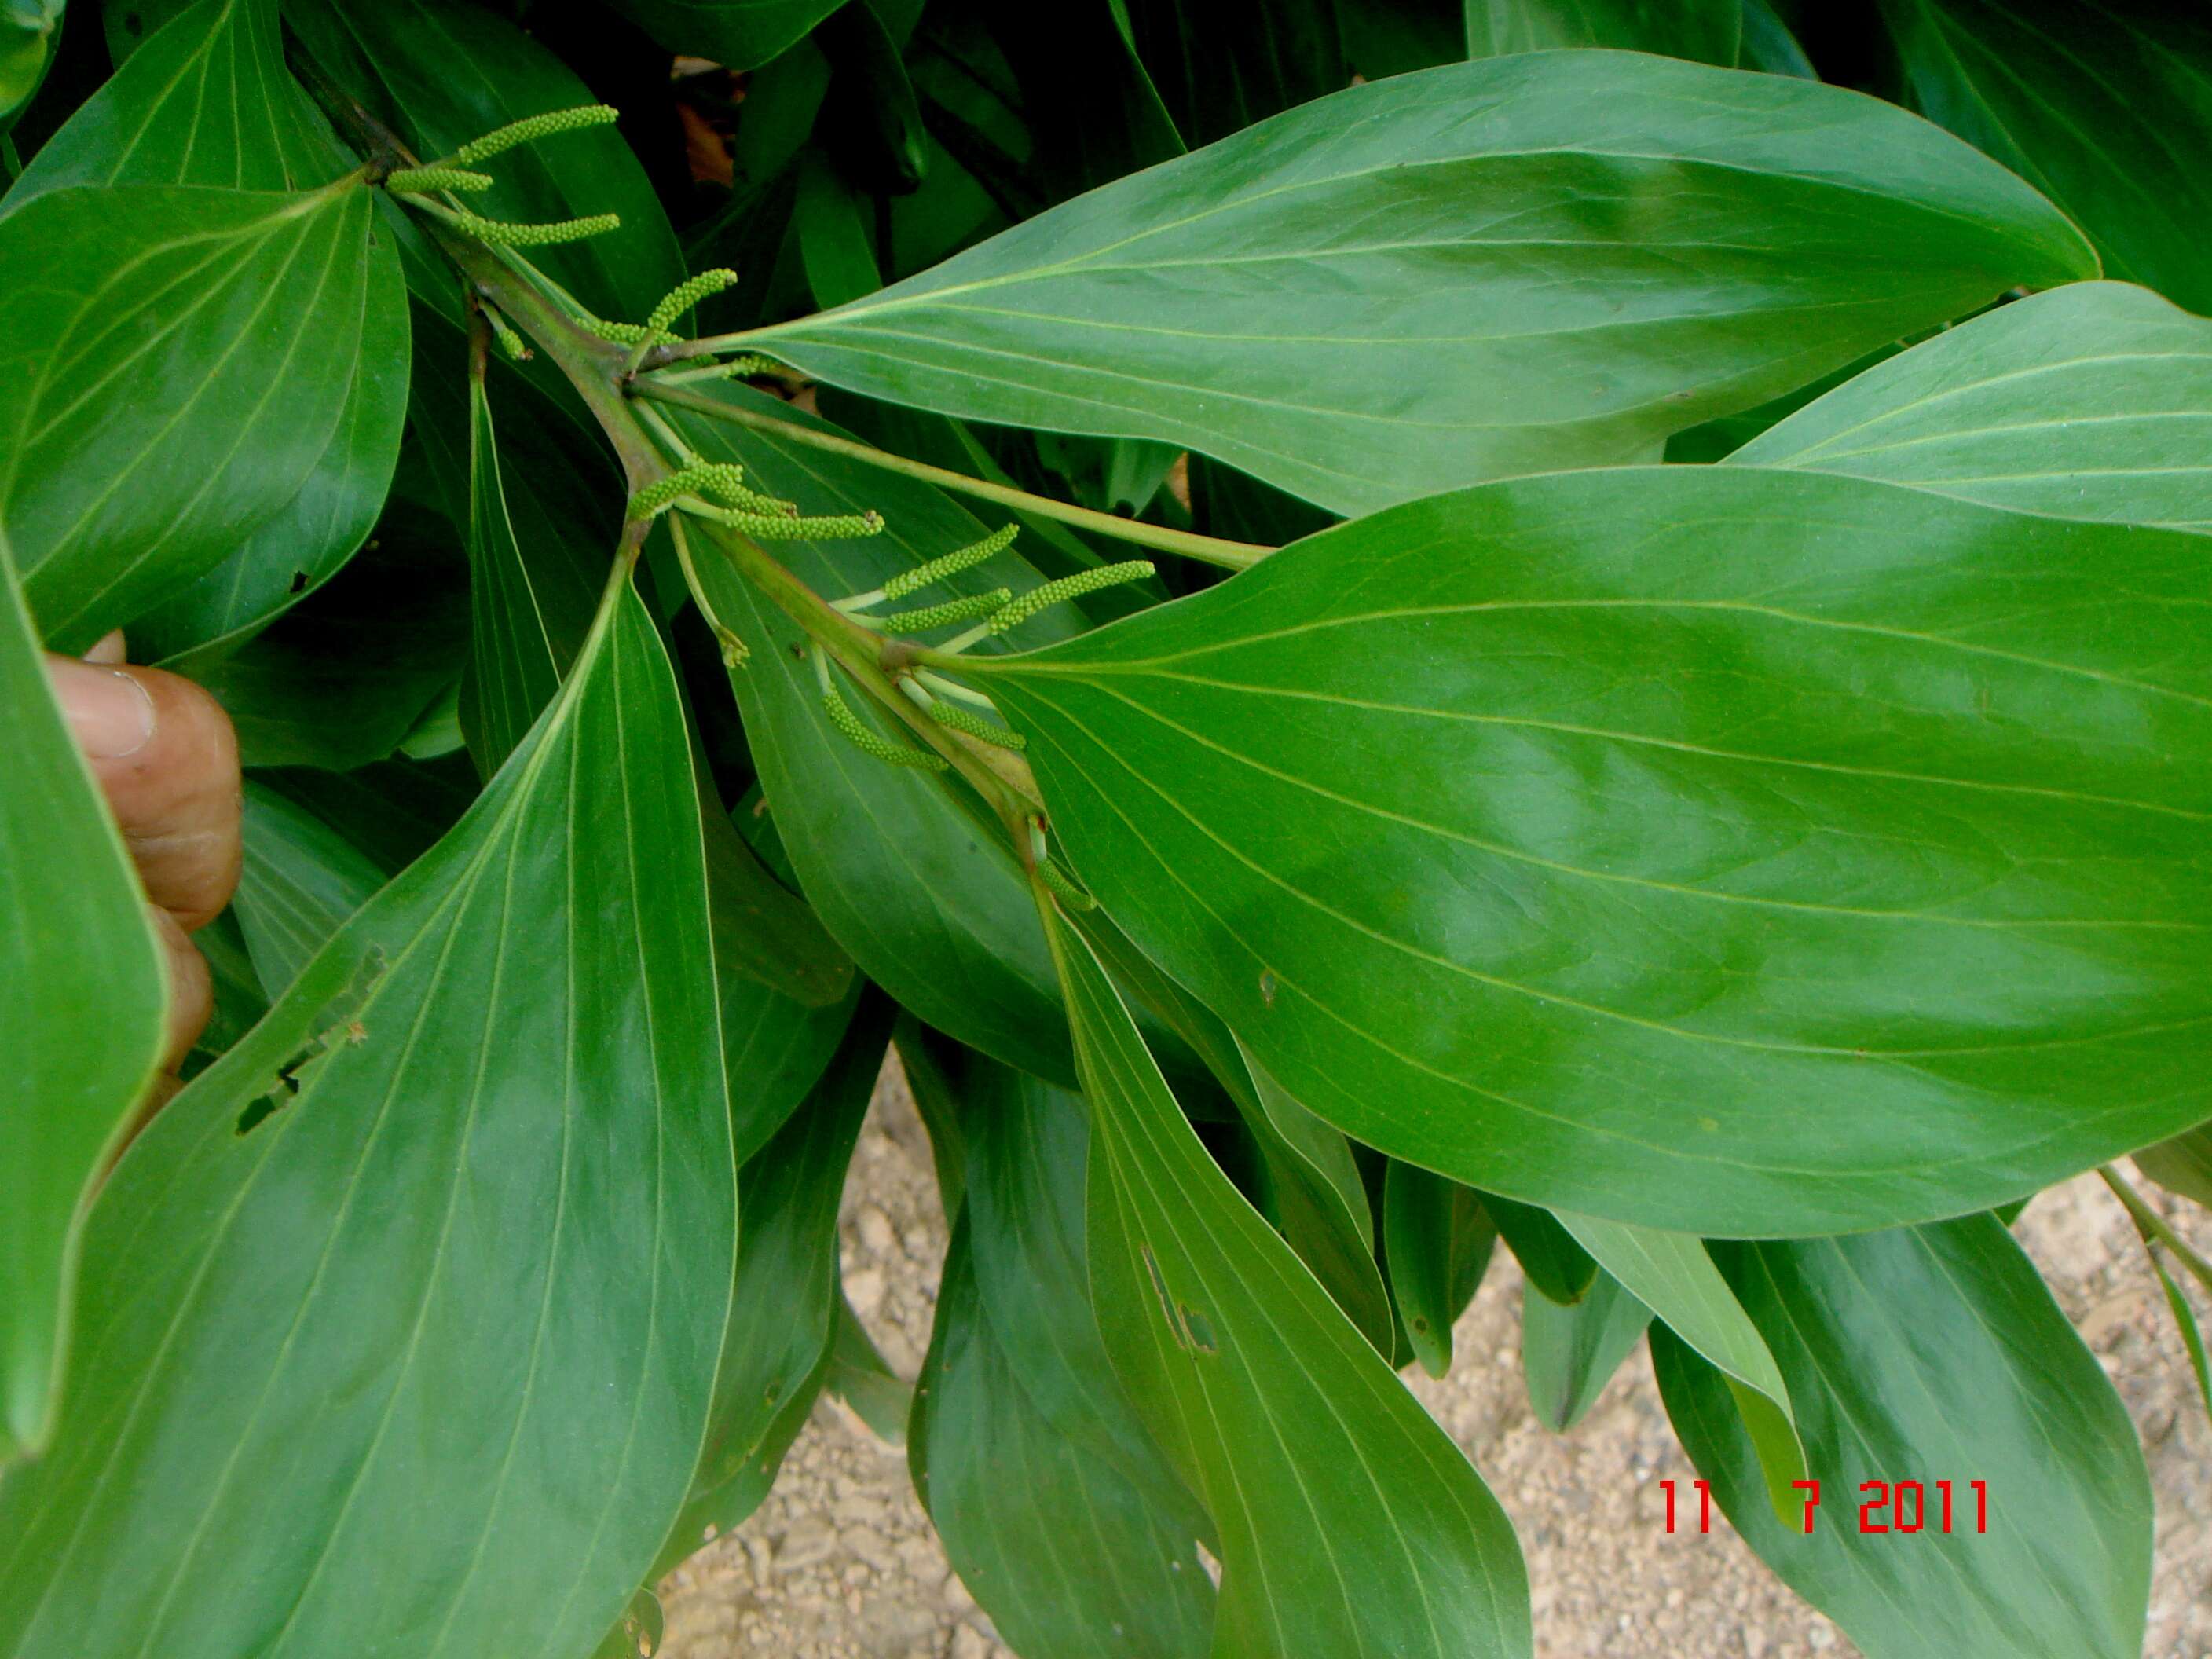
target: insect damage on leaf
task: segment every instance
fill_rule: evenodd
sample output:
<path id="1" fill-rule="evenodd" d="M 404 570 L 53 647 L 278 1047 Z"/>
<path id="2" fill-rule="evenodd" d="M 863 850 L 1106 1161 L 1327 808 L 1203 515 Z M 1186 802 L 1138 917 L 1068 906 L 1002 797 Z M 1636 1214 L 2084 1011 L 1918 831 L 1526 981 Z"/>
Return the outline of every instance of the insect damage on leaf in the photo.
<path id="1" fill-rule="evenodd" d="M 370 1034 L 362 1014 L 371 993 L 389 966 L 382 948 L 373 945 L 358 965 L 347 986 L 331 1000 L 323 1012 L 326 1022 L 276 1070 L 270 1089 L 253 1099 L 240 1112 L 235 1133 L 245 1137 L 297 1097 L 312 1077 L 312 1073 L 341 1042 L 355 1047 L 366 1042 Z"/>

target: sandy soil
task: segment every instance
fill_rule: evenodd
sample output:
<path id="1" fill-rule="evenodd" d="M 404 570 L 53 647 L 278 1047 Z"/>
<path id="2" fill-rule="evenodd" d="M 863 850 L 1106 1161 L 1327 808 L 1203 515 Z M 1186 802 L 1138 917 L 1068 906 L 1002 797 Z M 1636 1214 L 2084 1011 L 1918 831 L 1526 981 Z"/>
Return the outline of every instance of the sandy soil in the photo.
<path id="1" fill-rule="evenodd" d="M 1520 1274 L 1504 1251 L 1455 1334 L 1460 1364 L 1442 1383 L 1417 1377 L 1414 1390 L 1480 1468 L 1516 1522 L 1529 1563 L 1540 1659 L 1604 1654 L 1613 1658 L 1849 1659 L 1857 1650 L 1771 1577 L 1717 1516 L 1712 1535 L 1663 1533 L 1658 1480 L 1694 1474 L 1673 1439 L 1640 1346 L 1572 1435 L 1553 1437 L 1532 1419 L 1521 1377 L 1517 1345 Z M 769 1503 L 742 1528 L 700 1552 L 664 1583 L 665 1659 L 735 1659 L 760 1653 L 794 1659 L 990 1659 L 1009 1654 L 949 1566 L 908 1484 L 903 1453 L 874 1439 L 844 1408 L 825 1403 L 795 1446 Z M 2125 1399 L 2148 1447 L 2158 1503 L 2157 1557 L 2146 1659 L 2212 1659 L 2212 1435 L 2188 1363 L 2128 1222 L 2094 1177 L 2083 1177 L 2036 1200 L 2020 1234 Z M 925 1353 L 945 1236 L 923 1133 L 894 1069 L 880 1085 L 844 1196 L 842 1249 L 848 1292 L 888 1359 L 910 1379 Z M 2212 1226 L 2200 1212 L 2191 1218 L 2197 1243 L 2212 1249 Z"/>

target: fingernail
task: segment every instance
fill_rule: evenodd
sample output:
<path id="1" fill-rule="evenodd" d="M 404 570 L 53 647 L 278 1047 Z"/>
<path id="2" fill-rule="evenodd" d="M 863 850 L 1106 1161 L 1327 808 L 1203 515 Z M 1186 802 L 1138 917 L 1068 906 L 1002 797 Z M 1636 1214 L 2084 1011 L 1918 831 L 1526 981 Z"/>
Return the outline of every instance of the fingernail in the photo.
<path id="1" fill-rule="evenodd" d="M 136 679 L 118 671 L 70 659 L 49 659 L 48 671 L 62 709 L 81 748 L 94 760 L 123 759 L 143 749 L 155 733 L 155 711 L 149 695 Z"/>

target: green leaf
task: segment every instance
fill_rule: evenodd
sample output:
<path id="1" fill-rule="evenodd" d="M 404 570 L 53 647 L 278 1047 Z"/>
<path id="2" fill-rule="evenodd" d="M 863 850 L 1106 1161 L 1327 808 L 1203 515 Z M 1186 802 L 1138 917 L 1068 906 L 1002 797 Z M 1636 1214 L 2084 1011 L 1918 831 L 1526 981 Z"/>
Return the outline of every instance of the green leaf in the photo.
<path id="1" fill-rule="evenodd" d="M 195 671 L 194 677 L 222 702 L 235 726 L 242 759 L 249 767 L 306 765 L 340 770 L 392 757 L 461 671 L 467 645 L 466 568 L 434 514 L 396 505 L 370 544 L 310 600 L 234 652 Z"/>
<path id="2" fill-rule="evenodd" d="M 1396 1305 L 1414 1352 L 1430 1376 L 1441 1378 L 1449 1371 L 1453 1356 L 1453 1328 L 1476 1291 L 1493 1252 L 1498 1232 L 1479 1195 L 1468 1188 L 1410 1164 L 1391 1159 L 1386 1170 L 1383 1203 L 1385 1257 Z"/>
<path id="3" fill-rule="evenodd" d="M 611 0 L 612 9 L 636 21 L 671 52 L 703 57 L 734 70 L 750 70 L 769 63 L 803 38 L 843 2 L 840 0 Z"/>
<path id="4" fill-rule="evenodd" d="M 2168 1307 L 2191 1364 L 2209 1415 L 2212 1413 L 2212 1360 L 2209 1360 L 2205 1342 L 2197 1316 L 2186 1297 L 2154 1249 L 2147 1249 L 2147 1254 L 2166 1297 Z"/>
<path id="5" fill-rule="evenodd" d="M 429 0 L 286 0 L 284 19 L 321 67 L 426 159 L 444 155 L 471 138 L 523 117 L 595 101 L 584 81 L 524 30 L 486 8 Z M 611 211 L 622 217 L 620 234 L 531 250 L 532 262 L 605 319 L 641 322 L 654 303 L 687 275 L 673 231 L 635 152 L 616 129 L 603 127 L 574 131 L 506 152 L 489 165 L 495 187 L 468 199 L 473 211 L 509 222 L 548 222 Z M 438 264 L 439 295 L 447 305 L 457 285 Z"/>
<path id="6" fill-rule="evenodd" d="M 1244 1109 L 1246 1123 L 1261 1144 L 1273 1204 L 1282 1215 L 1282 1231 L 1354 1324 L 1387 1359 L 1393 1346 L 1391 1306 L 1376 1262 L 1373 1220 L 1367 1190 L 1346 1137 L 1301 1105 L 1240 1043 L 1237 1052 L 1251 1076 L 1251 1093 L 1260 1110 Z"/>
<path id="7" fill-rule="evenodd" d="M 288 987 L 345 921 L 385 884 L 388 874 L 345 836 L 308 809 L 262 782 L 248 778 L 244 787 L 242 865 L 234 903 L 246 948 L 261 985 L 278 992 Z"/>
<path id="8" fill-rule="evenodd" d="M 793 223 L 802 264 L 817 307 L 832 307 L 876 291 L 883 286 L 867 223 L 862 216 L 863 198 L 840 178 L 824 158 L 811 153 L 799 162 Z"/>
<path id="9" fill-rule="evenodd" d="M 1115 1652 L 1154 1659 L 1204 1659 L 1214 1597 L 1193 1542 L 1205 1519 L 1159 1455 L 1114 1376 L 1091 1306 L 1085 1214 L 1087 1125 L 1078 1097 L 978 1059 L 969 1065 L 957 1098 L 970 1182 L 949 1252 L 909 1443 L 915 1482 L 954 1565 L 1006 1639 L 1030 1659 L 1092 1655 L 1109 1631 Z"/>
<path id="10" fill-rule="evenodd" d="M 2212 617 L 2201 605 L 2203 538 L 2175 531 L 2027 517 L 1864 480 L 1752 468 L 1659 467 L 1510 481 L 1408 505 L 1322 533 L 1206 592 L 1029 655 L 969 665 L 1017 726 L 1074 871 L 1144 952 L 1209 1006 L 1301 1102 L 1368 1146 L 1515 1199 L 1676 1231 L 1739 1236 L 1865 1228 L 1998 1204 L 2203 1118 L 2212 1000 L 2200 958 L 2212 900 L 2201 828 L 2212 803 Z"/>
<path id="11" fill-rule="evenodd" d="M 1091 947 L 1055 920 L 1048 926 L 1066 994 L 1079 1068 L 1092 1113 L 1087 1224 L 1092 1296 L 1108 1353 L 1147 1428 L 1215 1523 L 1222 1572 L 1212 1653 L 1470 1659 L 1532 1652 L 1526 1574 L 1510 1522 L 1472 1467 L 1213 1163 L 1184 1119 Z"/>
<path id="12" fill-rule="evenodd" d="M 1375 9 L 1370 6 L 1340 7 L 1330 0 L 1128 0 L 1126 9 L 1131 44 L 1158 88 L 1158 95 L 1183 138 L 1194 144 L 1206 144 L 1290 108 L 1339 90 L 1350 80 L 1340 31 L 1343 12 Z M 1109 0 L 1115 11 L 1123 9 L 1119 0 Z"/>
<path id="13" fill-rule="evenodd" d="M 1743 68 L 1814 80 L 1820 78 L 1791 29 L 1767 0 L 1742 0 L 1741 38 L 1738 61 Z"/>
<path id="14" fill-rule="evenodd" d="M 5 534 L 0 532 L 0 707 L 10 711 L 7 787 L 0 790 L 0 1029 L 8 1031 L 9 1107 L 0 1114 L 0 1467 L 45 1444 L 69 1363 L 73 1291 L 79 1270 L 81 1207 L 158 1066 L 167 1038 L 167 975 L 135 871 L 52 693 L 31 619 L 21 601 Z"/>
<path id="15" fill-rule="evenodd" d="M 48 191 L 75 185 L 194 184 L 263 190 L 295 190 L 322 185 L 356 165 L 308 103 L 284 64 L 276 0 L 202 0 L 145 43 L 45 145 L 0 204 L 0 218 Z M 296 497 L 187 589 L 132 624 L 133 649 L 145 661 L 173 661 L 252 633 L 325 580 L 356 550 L 374 526 L 393 474 L 407 404 L 409 327 L 403 283 L 393 246 L 374 236 L 371 257 L 377 270 L 368 289 L 352 390 L 330 443 Z"/>
<path id="16" fill-rule="evenodd" d="M 1963 1654 L 2035 1653 L 2057 1659 L 2132 1659 L 2142 1651 L 2151 1558 L 2151 1497 L 2142 1452 L 2124 1406 L 2018 1246 L 1994 1218 L 1978 1215 L 1937 1225 L 1844 1237 L 1714 1247 L 1714 1257 L 1781 1367 L 1820 1497 L 1809 1537 L 1783 1527 L 1765 1499 L 1757 1461 L 1720 1374 L 1662 1330 L 1653 1332 L 1654 1365 L 1674 1426 L 1731 1522 L 1782 1579 L 1834 1620 L 1870 1659 L 1954 1659 Z M 1922 1530 L 1899 1536 L 1893 1492 L 1903 1481 L 1921 1484 Z M 1952 1531 L 1942 1533 L 1941 1480 L 1952 1485 Z M 1988 1532 L 1978 1532 L 1976 1481 L 1986 1484 Z"/>
<path id="17" fill-rule="evenodd" d="M 1539 1420 L 1552 1432 L 1565 1434 L 1583 1418 L 1650 1323 L 1650 1311 L 1608 1273 L 1597 1272 L 1582 1300 L 1564 1305 L 1541 1292 L 1533 1278 L 1523 1282 L 1522 1335 L 1524 1374 L 1531 1407 Z"/>
<path id="18" fill-rule="evenodd" d="M 2008 305 L 1942 333 L 1850 380 L 1758 436 L 1727 459 L 1732 463 L 1819 470 L 1903 483 L 2010 508 L 2052 515 L 2212 531 L 2212 325 L 2144 289 L 2118 283 L 2078 283 Z"/>
<path id="19" fill-rule="evenodd" d="M 2197 312 L 2212 309 L 2212 265 L 2202 230 L 2212 210 L 2212 185 L 2198 160 L 2212 147 L 2212 27 L 2198 9 L 2144 0 L 2045 0 L 2028 9 L 1989 0 L 1882 0 L 1881 9 L 1901 53 L 1910 100 L 1922 112 L 2000 160 L 2073 216 L 2094 241 L 2109 275 L 2151 285 Z"/>
<path id="20" fill-rule="evenodd" d="M 1577 1304 L 1587 1295 L 1598 1273 L 1598 1263 L 1553 1214 L 1538 1206 L 1520 1203 L 1494 1194 L 1481 1194 L 1485 1210 L 1531 1284 L 1547 1298 L 1563 1306 Z"/>
<path id="21" fill-rule="evenodd" d="M 872 759 L 837 732 L 824 715 L 801 632 L 696 534 L 695 564 L 716 613 L 749 647 L 749 661 L 730 672 L 754 759 L 805 892 L 830 933 L 867 975 L 928 1024 L 1018 1068 L 1066 1081 L 1073 1078 L 1055 981 L 1023 873 L 988 811 L 960 786 Z M 983 537 L 988 528 L 936 489 L 747 428 L 683 416 L 684 434 L 708 458 L 738 461 L 760 490 L 797 501 L 808 514 L 881 510 L 888 528 L 866 541 L 777 544 L 778 556 L 818 592 L 833 596 L 873 588 L 890 575 Z M 1038 586 L 1038 575 L 1010 551 L 930 591 L 932 598 Z M 762 394 L 730 386 L 717 392 L 741 408 L 805 418 Z M 1066 621 L 1051 612 L 1038 625 L 1064 630 Z"/>
<path id="22" fill-rule="evenodd" d="M 2071 226 L 2008 173 L 1898 110 L 1832 88 L 1628 54 L 1578 52 L 1443 66 L 1347 89 L 1036 216 L 920 276 L 848 306 L 761 331 L 761 345 L 825 381 L 963 417 L 1166 442 L 1210 454 L 1326 507 L 1353 513 L 1487 477 L 1638 459 L 1668 433 L 1762 402 L 1891 340 L 1978 307 L 2014 285 L 2044 286 L 2095 273 L 2094 256 Z"/>
<path id="23" fill-rule="evenodd" d="M 64 0 L 5 0 L 0 6 L 0 131 L 3 131 L 16 111 L 29 100 L 44 78 L 61 25 Z"/>
<path id="24" fill-rule="evenodd" d="M 3 218 L 51 191 L 74 186 L 154 184 L 200 185 L 246 190 L 295 191 L 321 187 L 358 164 L 337 143 L 284 65 L 276 0 L 199 0 L 147 40 L 38 151 L 0 204 Z"/>
<path id="25" fill-rule="evenodd" d="M 578 568 L 576 530 L 589 534 L 589 520 L 568 533 L 535 538 L 529 552 L 520 545 L 502 479 L 501 454 L 489 396 L 480 373 L 470 377 L 467 510 L 465 528 L 470 571 L 471 642 L 461 690 L 460 717 L 480 772 L 488 775 L 501 764 L 555 696 L 588 630 L 592 612 L 588 584 Z M 526 481 L 518 495 L 532 493 Z"/>
<path id="26" fill-rule="evenodd" d="M 824 1074 L 802 1106 L 740 1172 L 738 1201 L 744 1222 L 711 1413 L 689 1495 L 649 1578 L 658 1578 L 714 1534 L 736 1526 L 759 1504 L 790 1440 L 775 1432 L 795 1405 L 802 1422 L 830 1364 L 839 1305 L 837 1208 L 851 1158 L 890 1035 L 891 1011 L 878 995 L 866 1000 Z"/>
<path id="27" fill-rule="evenodd" d="M 1789 1392 L 1769 1350 L 1698 1237 L 1568 1214 L 1559 1218 L 1615 1280 L 1680 1339 L 1725 1375 L 1758 1455 L 1776 1516 L 1786 1528 L 1799 1524 L 1802 1500 L 1792 1484 L 1807 1476 L 1805 1456 L 1792 1417 Z"/>
<path id="28" fill-rule="evenodd" d="M 0 349 L 0 495 L 28 603 L 56 649 L 84 649 L 106 631 L 182 592 L 296 498 L 321 461 L 346 412 L 361 358 L 371 291 L 389 272 L 371 256 L 372 205 L 367 191 L 350 180 L 305 197 L 160 185 L 55 191 L 0 222 L 0 291 L 10 295 L 10 325 Z"/>
<path id="29" fill-rule="evenodd" d="M 1742 33 L 1744 0 L 1466 0 L 1468 55 L 1477 58 L 1565 47 L 1604 47 L 1655 53 L 1726 67 L 1736 65 Z"/>
<path id="30" fill-rule="evenodd" d="M 2147 1177 L 2170 1190 L 2212 1209 L 2212 1124 L 2203 1125 L 2133 1153 L 2133 1161 Z"/>
<path id="31" fill-rule="evenodd" d="M 109 1177 L 88 1230 L 80 1373 L 51 1452 L 0 1489 L 0 1652 L 155 1650 L 179 1659 L 389 1650 L 429 1656 L 480 1652 L 484 1633 L 546 1659 L 589 1653 L 640 1584 L 690 1481 L 711 1396 L 733 1255 L 734 1197 L 696 810 L 673 678 L 642 605 L 623 584 L 561 698 L 453 833 L 349 921 L 252 1034 L 167 1106 Z"/>
<path id="32" fill-rule="evenodd" d="M 1084 915 L 1080 929 L 1117 982 L 1196 1056 L 1206 1079 L 1229 1097 L 1259 1154 L 1258 1181 L 1270 1218 L 1339 1307 L 1386 1358 L 1395 1346 L 1391 1303 L 1376 1260 L 1370 1204 L 1348 1145 L 1340 1134 L 1287 1096 L 1270 1077 L 1262 1086 L 1258 1068 L 1224 1024 L 1141 953 L 1101 912 Z"/>
<path id="33" fill-rule="evenodd" d="M 901 1379 L 870 1338 L 848 1300 L 841 1296 L 828 1368 L 823 1378 L 822 1392 L 848 1406 L 880 1441 L 896 1449 L 905 1446 L 908 1423 L 915 1405 L 915 1389 Z"/>

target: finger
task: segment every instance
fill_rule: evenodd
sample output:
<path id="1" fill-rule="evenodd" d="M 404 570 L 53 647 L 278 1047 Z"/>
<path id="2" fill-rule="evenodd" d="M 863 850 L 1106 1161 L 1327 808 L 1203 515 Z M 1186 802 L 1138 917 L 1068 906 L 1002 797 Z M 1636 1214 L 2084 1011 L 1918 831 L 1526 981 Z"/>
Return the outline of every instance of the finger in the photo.
<path id="1" fill-rule="evenodd" d="M 212 975 L 203 955 L 191 942 L 174 914 L 158 906 L 150 907 L 153 923 L 163 950 L 170 992 L 167 1008 L 167 1041 L 161 1070 L 173 1073 L 182 1066 L 213 1013 Z"/>
<path id="2" fill-rule="evenodd" d="M 127 648 L 124 630 L 118 629 L 110 631 L 82 654 L 82 660 L 89 663 L 112 665 L 127 662 Z"/>
<path id="3" fill-rule="evenodd" d="M 49 657 L 48 670 L 64 713 L 111 805 L 151 899 L 189 932 L 211 920 L 228 902 L 236 884 L 240 859 L 240 785 L 235 739 L 228 719 L 211 696 L 192 683 L 160 670 L 96 665 L 70 658 Z"/>

